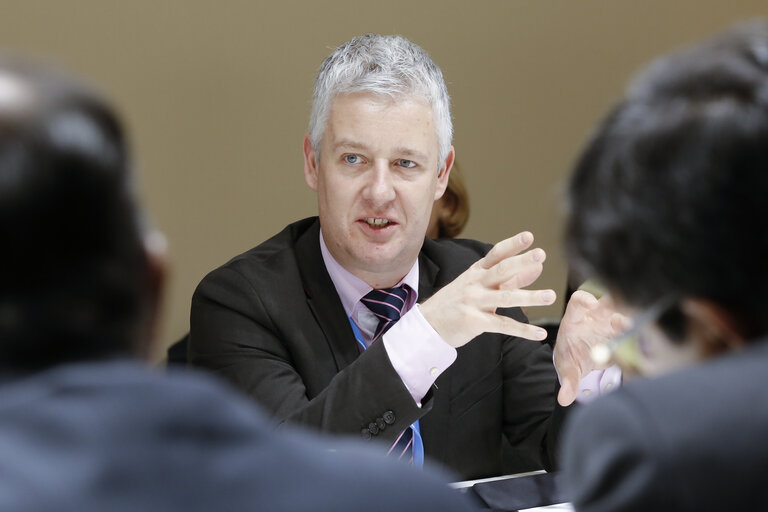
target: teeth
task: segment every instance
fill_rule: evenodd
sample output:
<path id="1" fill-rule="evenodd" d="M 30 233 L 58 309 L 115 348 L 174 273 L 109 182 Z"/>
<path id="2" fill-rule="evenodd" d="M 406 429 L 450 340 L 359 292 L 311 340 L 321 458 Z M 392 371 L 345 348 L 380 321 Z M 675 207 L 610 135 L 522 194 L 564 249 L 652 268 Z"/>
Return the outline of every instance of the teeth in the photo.
<path id="1" fill-rule="evenodd" d="M 365 221 L 369 226 L 374 227 L 383 227 L 389 224 L 390 223 L 387 219 L 379 218 L 365 218 Z"/>

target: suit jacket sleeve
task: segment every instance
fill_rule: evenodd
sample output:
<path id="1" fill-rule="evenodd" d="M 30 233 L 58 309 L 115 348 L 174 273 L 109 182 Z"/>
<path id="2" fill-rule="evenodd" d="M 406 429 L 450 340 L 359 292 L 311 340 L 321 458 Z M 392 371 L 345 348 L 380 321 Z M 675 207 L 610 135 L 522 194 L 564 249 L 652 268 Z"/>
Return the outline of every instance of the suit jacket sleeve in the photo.
<path id="1" fill-rule="evenodd" d="M 376 344 L 358 356 L 356 344 L 353 337 L 349 350 L 355 351 L 348 364 L 333 359 L 326 339 L 306 305 L 301 283 L 292 283 L 296 273 L 278 272 L 274 278 L 255 282 L 252 276 L 244 275 L 242 266 L 228 264 L 212 272 L 198 286 L 192 301 L 190 342 L 190 362 L 219 373 L 271 411 L 279 422 L 294 422 L 309 425 L 327 432 L 359 435 L 363 429 L 383 418 L 386 412 L 392 411 L 395 423 L 389 424 L 375 437 L 391 441 L 414 421 L 430 409 L 429 399 L 425 399 L 422 409 L 418 407 L 392 366 L 382 344 Z M 336 325 L 340 329 L 349 329 L 348 325 Z"/>

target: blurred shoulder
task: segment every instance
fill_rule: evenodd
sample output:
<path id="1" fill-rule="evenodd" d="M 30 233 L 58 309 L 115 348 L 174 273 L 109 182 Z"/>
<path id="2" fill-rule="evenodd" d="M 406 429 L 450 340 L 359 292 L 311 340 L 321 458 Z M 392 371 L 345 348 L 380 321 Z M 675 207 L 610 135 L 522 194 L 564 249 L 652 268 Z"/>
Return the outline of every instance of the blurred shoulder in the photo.
<path id="1" fill-rule="evenodd" d="M 319 502 L 323 503 L 322 510 L 341 510 L 422 511 L 426 510 L 461 511 L 473 510 L 466 497 L 449 488 L 447 483 L 453 479 L 447 474 L 431 469 L 420 470 L 402 462 L 384 457 L 381 453 L 355 441 L 336 439 L 332 449 L 328 449 L 330 438 L 301 430 L 289 430 L 282 433 L 283 446 L 278 450 L 282 463 L 291 468 L 292 479 L 305 482 L 302 497 L 294 496 L 296 500 L 308 500 L 295 510 L 316 509 Z"/>

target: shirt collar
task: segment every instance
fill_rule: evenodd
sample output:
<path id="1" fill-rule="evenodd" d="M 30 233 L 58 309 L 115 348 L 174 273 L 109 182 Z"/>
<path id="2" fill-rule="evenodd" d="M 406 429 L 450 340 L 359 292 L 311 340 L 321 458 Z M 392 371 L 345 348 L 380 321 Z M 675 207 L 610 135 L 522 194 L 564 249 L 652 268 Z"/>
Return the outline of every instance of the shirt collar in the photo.
<path id="1" fill-rule="evenodd" d="M 319 237 L 321 252 L 324 263 L 338 294 L 347 315 L 351 317 L 355 307 L 363 297 L 373 289 L 370 285 L 344 268 L 332 256 L 325 243 L 321 228 Z M 407 302 L 414 303 L 418 294 L 419 272 L 418 258 L 407 274 L 396 286 L 406 285 L 410 288 L 409 297 L 414 296 L 413 300 Z"/>

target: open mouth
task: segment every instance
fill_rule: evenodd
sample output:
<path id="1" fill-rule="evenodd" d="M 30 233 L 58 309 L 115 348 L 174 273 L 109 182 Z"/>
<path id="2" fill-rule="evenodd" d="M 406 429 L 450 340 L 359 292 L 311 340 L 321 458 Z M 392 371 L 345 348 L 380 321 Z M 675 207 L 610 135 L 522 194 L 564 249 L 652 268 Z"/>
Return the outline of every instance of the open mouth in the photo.
<path id="1" fill-rule="evenodd" d="M 371 217 L 367 217 L 362 220 L 369 226 L 375 229 L 381 229 L 386 227 L 394 223 L 387 219 Z"/>

